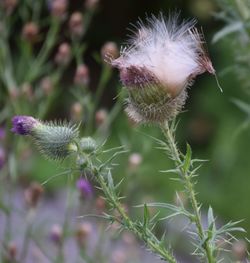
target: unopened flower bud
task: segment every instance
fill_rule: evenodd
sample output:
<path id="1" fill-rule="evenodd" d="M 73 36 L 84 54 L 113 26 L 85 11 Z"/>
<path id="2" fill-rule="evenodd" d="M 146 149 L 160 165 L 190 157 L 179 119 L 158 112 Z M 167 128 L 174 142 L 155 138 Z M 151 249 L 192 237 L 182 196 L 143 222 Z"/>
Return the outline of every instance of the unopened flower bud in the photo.
<path id="1" fill-rule="evenodd" d="M 31 84 L 27 83 L 24 83 L 21 88 L 21 91 L 24 97 L 31 101 L 33 98 L 33 92 Z"/>
<path id="2" fill-rule="evenodd" d="M 247 256 L 247 243 L 243 240 L 239 240 L 235 241 L 232 245 L 232 252 L 235 258 L 240 261 L 244 260 Z"/>
<path id="3" fill-rule="evenodd" d="M 119 51 L 116 43 L 109 41 L 111 42 L 106 42 L 101 49 L 101 54 L 102 58 L 104 61 L 108 59 L 108 60 L 112 60 L 118 58 L 119 54 Z"/>
<path id="4" fill-rule="evenodd" d="M 124 251 L 120 249 L 118 250 L 113 251 L 113 252 L 111 256 L 111 262 L 114 263 L 125 263 L 127 260 L 127 256 L 125 252 L 126 251 Z"/>
<path id="5" fill-rule="evenodd" d="M 10 96 L 11 100 L 15 100 L 13 101 L 17 100 L 20 94 L 18 89 L 16 87 L 12 87 L 10 90 Z"/>
<path id="6" fill-rule="evenodd" d="M 51 0 L 50 4 L 49 5 L 50 10 L 52 15 L 53 16 L 57 18 L 62 19 L 65 17 L 67 10 L 68 4 L 67 0 Z"/>
<path id="7" fill-rule="evenodd" d="M 10 130 L 13 132 L 20 135 L 31 135 L 32 133 L 32 132 L 36 126 L 40 125 L 40 122 L 34 118 L 30 116 L 16 116 L 12 118 L 12 122 L 13 128 Z"/>
<path id="8" fill-rule="evenodd" d="M 87 161 L 84 157 L 80 156 L 77 156 L 76 162 L 77 166 L 79 166 L 81 168 L 85 168 L 87 165 Z"/>
<path id="9" fill-rule="evenodd" d="M 62 43 L 59 47 L 57 53 L 55 57 L 55 61 L 58 65 L 63 66 L 67 65 L 70 61 L 71 57 L 71 48 L 69 44 L 67 43 Z"/>
<path id="10" fill-rule="evenodd" d="M 86 244 L 93 230 L 92 226 L 89 222 L 85 222 L 81 224 L 77 227 L 76 234 L 76 238 L 78 245 L 82 247 L 86 246 Z"/>
<path id="11" fill-rule="evenodd" d="M 128 92 L 127 106 L 126 111 L 131 118 L 138 123 L 155 123 L 160 124 L 165 122 L 174 118 L 184 105 L 187 97 L 187 87 L 191 85 L 196 76 L 207 71 L 212 74 L 216 73 L 209 58 L 203 46 L 203 40 L 195 25 L 194 21 L 184 22 L 178 26 L 178 16 L 174 15 L 166 20 L 161 14 L 159 18 L 153 17 L 148 19 L 148 25 L 139 24 L 140 28 L 130 42 L 130 46 L 121 50 L 121 56 L 110 63 L 120 71 L 120 78 L 122 83 L 126 88 Z"/>
<path id="12" fill-rule="evenodd" d="M 108 115 L 107 110 L 103 109 L 101 109 L 97 111 L 95 115 L 95 121 L 97 126 L 99 126 L 105 123 L 107 119 Z"/>
<path id="13" fill-rule="evenodd" d="M 96 142 L 93 138 L 89 137 L 84 137 L 82 138 L 81 138 L 80 142 L 80 146 L 83 152 L 84 151 L 86 153 L 91 153 L 96 150 L 97 146 Z"/>
<path id="14" fill-rule="evenodd" d="M 10 242 L 7 247 L 7 251 L 8 255 L 7 254 L 8 260 L 10 260 L 12 262 L 14 262 L 16 260 L 17 254 L 17 246 L 15 242 Z"/>
<path id="15" fill-rule="evenodd" d="M 89 81 L 89 71 L 88 67 L 84 64 L 82 64 L 78 66 L 75 73 L 74 79 L 74 83 L 77 85 L 88 85 Z"/>
<path id="16" fill-rule="evenodd" d="M 53 90 L 54 86 L 50 77 L 45 77 L 41 80 L 40 84 L 42 91 L 43 89 L 44 94 L 48 96 Z"/>
<path id="17" fill-rule="evenodd" d="M 54 225 L 53 225 L 50 231 L 50 235 L 49 236 L 51 241 L 57 245 L 61 245 L 63 233 L 62 227 L 60 225 L 56 224 Z"/>
<path id="18" fill-rule="evenodd" d="M 0 146 L 0 171 L 2 169 L 5 164 L 6 160 L 6 153 L 4 148 Z"/>
<path id="19" fill-rule="evenodd" d="M 78 136 L 78 130 L 75 126 L 71 126 L 66 123 L 44 123 L 30 116 L 15 116 L 12 120 L 13 128 L 10 130 L 13 132 L 20 135 L 30 135 L 34 140 L 38 147 L 44 155 L 48 158 L 61 160 L 65 158 L 75 149 L 74 145 L 74 141 Z"/>
<path id="20" fill-rule="evenodd" d="M 105 211 L 106 207 L 106 201 L 103 197 L 99 196 L 96 198 L 96 202 L 95 203 L 97 211 L 101 214 Z"/>
<path id="21" fill-rule="evenodd" d="M 42 186 L 38 183 L 34 182 L 25 190 L 24 195 L 26 203 L 29 207 L 34 208 L 36 207 L 44 191 Z"/>
<path id="22" fill-rule="evenodd" d="M 84 198 L 91 198 L 93 194 L 93 190 L 91 185 L 89 181 L 83 178 L 81 178 L 77 180 L 76 185 L 77 188 L 80 193 L 81 197 Z"/>
<path id="23" fill-rule="evenodd" d="M 39 31 L 38 25 L 33 22 L 28 22 L 30 23 L 25 24 L 22 30 L 22 35 L 23 39 L 24 39 L 29 42 L 32 43 L 33 43 L 37 40 Z"/>
<path id="24" fill-rule="evenodd" d="M 76 12 L 72 14 L 69 21 L 69 26 L 70 34 L 74 37 L 80 37 L 82 36 L 84 32 L 84 28 L 83 19 L 82 13 L 78 12 Z"/>
<path id="25" fill-rule="evenodd" d="M 81 103 L 79 102 L 75 102 L 71 107 L 71 119 L 75 122 L 81 121 L 83 116 L 83 107 Z"/>
<path id="26" fill-rule="evenodd" d="M 85 3 L 85 5 L 86 9 L 91 10 L 92 10 L 96 9 L 99 3 L 99 0 L 86 0 Z"/>
<path id="27" fill-rule="evenodd" d="M 16 6 L 18 1 L 16 0 L 3 0 L 3 6 L 7 14 L 11 14 L 13 10 L 14 10 Z"/>
<path id="28" fill-rule="evenodd" d="M 129 158 L 129 166 L 130 170 L 134 171 L 137 170 L 137 169 L 140 165 L 142 161 L 142 157 L 141 154 L 137 153 L 134 153 L 130 155 Z"/>

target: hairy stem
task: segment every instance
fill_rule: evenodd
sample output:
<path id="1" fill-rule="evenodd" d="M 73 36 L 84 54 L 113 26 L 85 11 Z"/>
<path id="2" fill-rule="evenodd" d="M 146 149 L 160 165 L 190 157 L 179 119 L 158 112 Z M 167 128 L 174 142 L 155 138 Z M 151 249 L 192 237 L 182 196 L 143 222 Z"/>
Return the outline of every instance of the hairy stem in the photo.
<path id="1" fill-rule="evenodd" d="M 122 219 L 123 220 L 118 222 L 122 224 L 129 230 L 135 234 L 139 239 L 143 240 L 150 249 L 157 254 L 161 256 L 161 258 L 165 260 L 170 263 L 177 263 L 176 259 L 173 256 L 170 252 L 163 247 L 161 243 L 151 231 L 150 229 L 147 229 L 146 233 L 144 233 L 138 228 L 137 224 L 132 221 L 125 211 L 118 199 L 109 188 L 104 178 L 101 174 L 97 172 L 96 175 L 97 180 L 101 187 L 107 199 L 111 204 L 118 212 Z"/>
<path id="2" fill-rule="evenodd" d="M 193 210 L 194 216 L 194 222 L 196 226 L 198 235 L 200 240 L 203 245 L 208 263 L 216 263 L 215 259 L 213 255 L 213 252 L 210 246 L 209 241 L 206 237 L 205 230 L 203 229 L 201 217 L 199 204 L 196 198 L 195 190 L 194 189 L 194 185 L 192 181 L 192 177 L 190 172 L 185 170 L 183 166 L 183 156 L 181 152 L 179 150 L 176 144 L 173 132 L 174 129 L 169 127 L 169 123 L 165 123 L 167 124 L 161 126 L 161 128 L 167 140 L 168 145 L 169 149 L 170 156 L 174 161 L 177 168 L 178 166 L 179 173 L 186 190 Z"/>

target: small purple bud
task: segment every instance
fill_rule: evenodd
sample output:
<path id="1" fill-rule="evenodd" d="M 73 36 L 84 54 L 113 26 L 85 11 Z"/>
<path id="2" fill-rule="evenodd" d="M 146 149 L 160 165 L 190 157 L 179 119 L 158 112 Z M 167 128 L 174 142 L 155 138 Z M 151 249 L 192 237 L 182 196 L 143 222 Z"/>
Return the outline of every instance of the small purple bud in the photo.
<path id="1" fill-rule="evenodd" d="M 93 192 L 92 187 L 89 181 L 83 178 L 81 178 L 76 182 L 76 186 L 80 193 L 82 197 L 90 198 L 92 196 Z"/>
<path id="2" fill-rule="evenodd" d="M 40 123 L 39 121 L 30 116 L 22 116 L 18 115 L 20 116 L 15 116 L 12 118 L 12 122 L 13 128 L 10 130 L 14 133 L 21 135 L 30 135 L 32 131 L 32 130 L 36 125 Z"/>
<path id="3" fill-rule="evenodd" d="M 60 245 L 62 241 L 63 231 L 61 226 L 57 224 L 53 225 L 50 231 L 50 233 L 49 237 L 51 241 L 57 245 Z"/>
<path id="4" fill-rule="evenodd" d="M 5 163 L 6 159 L 6 154 L 4 148 L 0 147 L 0 170 L 1 170 Z"/>

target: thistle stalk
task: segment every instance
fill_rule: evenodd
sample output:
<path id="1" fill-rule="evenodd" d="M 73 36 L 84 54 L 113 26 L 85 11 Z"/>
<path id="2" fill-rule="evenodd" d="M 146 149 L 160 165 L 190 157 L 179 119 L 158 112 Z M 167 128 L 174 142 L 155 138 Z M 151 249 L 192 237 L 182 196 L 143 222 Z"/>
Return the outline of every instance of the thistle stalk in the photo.
<path id="1" fill-rule="evenodd" d="M 101 187 L 107 199 L 118 212 L 122 219 L 121 222 L 117 217 L 116 220 L 117 222 L 122 224 L 123 225 L 129 230 L 135 234 L 139 239 L 144 241 L 149 248 L 158 255 L 162 257 L 161 258 L 170 263 L 177 263 L 176 259 L 173 256 L 170 252 L 163 247 L 161 243 L 157 238 L 151 231 L 150 229 L 147 229 L 146 233 L 143 233 L 138 227 L 130 218 L 125 211 L 120 202 L 119 202 L 117 197 L 114 197 L 102 176 L 101 175 L 97 173 L 97 180 Z"/>
<path id="2" fill-rule="evenodd" d="M 142 229 L 142 226 L 137 222 L 132 220 L 126 212 L 123 207 L 119 200 L 120 198 L 116 193 L 114 188 L 109 186 L 109 182 L 108 181 L 103 174 L 103 167 L 98 167 L 94 166 L 92 162 L 83 151 L 82 153 L 78 144 L 78 152 L 83 158 L 87 160 L 87 166 L 98 184 L 100 185 L 100 188 L 103 192 L 106 199 L 110 205 L 112 210 L 116 209 L 120 217 L 109 215 L 106 216 L 111 222 L 115 221 L 119 223 L 125 228 L 132 232 L 136 237 L 145 242 L 146 246 L 153 252 L 160 256 L 164 261 L 171 263 L 177 263 L 176 259 L 172 254 L 170 250 L 166 249 L 162 241 L 159 240 L 149 228 Z"/>
<path id="3" fill-rule="evenodd" d="M 172 160 L 174 161 L 175 165 L 178 169 L 179 174 L 182 182 L 186 190 L 188 198 L 191 204 L 193 211 L 193 216 L 194 214 L 193 221 L 197 229 L 197 232 L 203 248 L 205 252 L 208 263 L 216 263 L 211 247 L 209 243 L 209 239 L 206 236 L 205 230 L 203 229 L 199 203 L 196 198 L 196 194 L 194 188 L 194 184 L 191 179 L 193 178 L 192 173 L 183 166 L 183 154 L 179 150 L 175 141 L 174 133 L 174 128 L 170 127 L 168 122 L 167 122 L 161 126 L 162 131 L 167 141 L 169 149 L 169 154 Z"/>

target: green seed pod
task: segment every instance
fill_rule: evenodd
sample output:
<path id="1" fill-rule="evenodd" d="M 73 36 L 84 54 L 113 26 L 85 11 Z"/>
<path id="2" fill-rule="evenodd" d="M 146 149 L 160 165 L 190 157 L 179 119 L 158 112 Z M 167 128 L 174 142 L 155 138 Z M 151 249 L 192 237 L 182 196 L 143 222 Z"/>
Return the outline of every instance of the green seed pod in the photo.
<path id="1" fill-rule="evenodd" d="M 87 153 L 90 153 L 96 150 L 97 146 L 97 145 L 94 139 L 90 137 L 83 137 L 85 138 L 81 138 L 80 142 L 80 146 L 83 151 Z"/>

